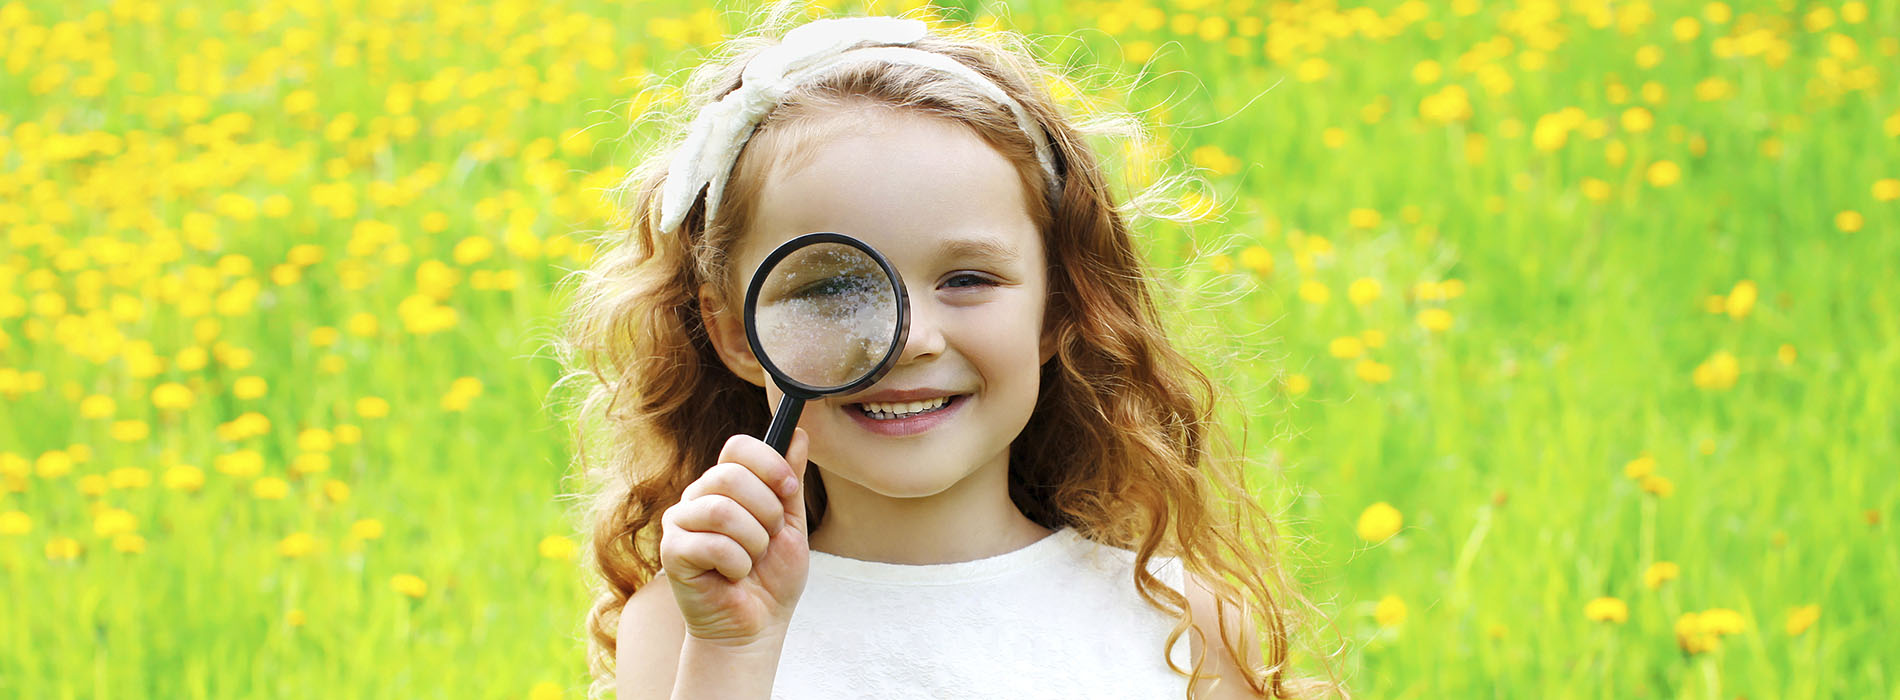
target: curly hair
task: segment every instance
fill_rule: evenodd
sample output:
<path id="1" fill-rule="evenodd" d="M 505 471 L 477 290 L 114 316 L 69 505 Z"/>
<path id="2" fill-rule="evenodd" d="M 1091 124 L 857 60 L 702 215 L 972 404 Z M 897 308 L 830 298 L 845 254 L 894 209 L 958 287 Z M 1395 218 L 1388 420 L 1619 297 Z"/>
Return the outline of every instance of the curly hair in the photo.
<path id="1" fill-rule="evenodd" d="M 595 693 L 612 684 L 619 614 L 632 594 L 658 574 L 660 516 L 713 463 L 726 437 L 756 430 L 770 420 L 763 391 L 726 370 L 701 324 L 699 288 L 732 289 L 725 259 L 747 226 L 751 200 L 774 161 L 837 107 L 865 102 L 962 123 L 1017 166 L 1027 191 L 1049 195 L 1025 198 L 1043 239 L 1051 277 L 1044 324 L 1057 343 L 1055 358 L 1043 366 L 1039 401 L 1009 454 L 1009 496 L 1025 516 L 1047 528 L 1071 527 L 1092 541 L 1135 551 L 1134 583 L 1147 604 L 1178 618 L 1162 655 L 1184 634 L 1200 635 L 1185 596 L 1151 575 L 1147 564 L 1156 556 L 1177 556 L 1240 620 L 1219 616 L 1220 637 L 1234 660 L 1263 659 L 1265 666 L 1243 669 L 1253 694 L 1274 699 L 1344 691 L 1337 683 L 1297 677 L 1291 668 L 1290 637 L 1318 608 L 1301 595 L 1277 553 L 1277 528 L 1245 486 L 1244 459 L 1228 455 L 1215 414 L 1216 385 L 1171 343 L 1157 305 L 1154 283 L 1086 138 L 1126 119 L 1085 124 L 1062 114 L 1046 87 L 1066 78 L 1034 59 L 1019 36 L 998 32 L 976 35 L 940 27 L 911 47 L 949 56 L 992 80 L 1039 122 L 1055 155 L 1059 182 L 1047 182 L 1030 142 L 1009 111 L 954 78 L 908 66 L 868 64 L 836 72 L 796 89 L 765 119 L 741 153 L 720 209 L 709 221 L 700 202 L 675 232 L 657 231 L 657 206 L 671 149 L 661 147 L 623 183 L 632 205 L 628 227 L 608 234 L 589 268 L 578 272 L 561 354 L 582 394 L 574 405 L 578 463 L 586 478 L 588 545 L 600 578 L 587 623 Z M 739 37 L 693 75 L 691 106 L 704 105 L 737 88 L 746 61 L 771 40 Z M 806 488 L 810 528 L 822 528 L 826 500 L 822 480 L 813 470 Z M 1265 652 L 1250 655 L 1228 631 L 1231 623 L 1256 625 Z"/>

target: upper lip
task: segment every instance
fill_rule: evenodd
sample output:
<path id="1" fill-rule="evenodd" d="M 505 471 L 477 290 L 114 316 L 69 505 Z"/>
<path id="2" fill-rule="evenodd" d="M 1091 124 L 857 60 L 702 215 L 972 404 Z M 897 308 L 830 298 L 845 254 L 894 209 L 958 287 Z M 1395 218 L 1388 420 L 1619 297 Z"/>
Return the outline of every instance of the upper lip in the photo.
<path id="1" fill-rule="evenodd" d="M 889 390 L 851 397 L 847 403 L 893 403 L 913 401 L 958 395 L 962 392 L 933 388 L 919 388 L 921 389 Z"/>

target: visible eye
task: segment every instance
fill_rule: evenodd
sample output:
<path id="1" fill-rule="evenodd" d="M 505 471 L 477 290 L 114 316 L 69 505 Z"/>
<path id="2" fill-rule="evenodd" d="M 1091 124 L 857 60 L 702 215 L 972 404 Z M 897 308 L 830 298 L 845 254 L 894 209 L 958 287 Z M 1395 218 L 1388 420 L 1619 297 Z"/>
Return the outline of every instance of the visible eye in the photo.
<path id="1" fill-rule="evenodd" d="M 805 299 L 834 298 L 850 294 L 856 294 L 870 287 L 866 280 L 848 275 L 837 275 L 816 279 L 785 296 L 789 299 Z"/>
<path id="2" fill-rule="evenodd" d="M 992 286 L 996 284 L 994 280 L 985 276 L 973 273 L 956 273 L 947 278 L 941 286 L 948 288 L 966 288 L 988 286 Z"/>

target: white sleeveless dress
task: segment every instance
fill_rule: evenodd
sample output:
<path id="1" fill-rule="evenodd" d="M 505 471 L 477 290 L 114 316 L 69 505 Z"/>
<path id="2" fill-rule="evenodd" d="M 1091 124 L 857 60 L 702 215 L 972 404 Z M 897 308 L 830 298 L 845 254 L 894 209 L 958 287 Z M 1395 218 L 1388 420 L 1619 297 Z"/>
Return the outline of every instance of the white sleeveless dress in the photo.
<path id="1" fill-rule="evenodd" d="M 939 565 L 909 565 L 869 562 L 812 551 L 809 577 L 786 636 L 772 695 L 775 700 L 881 699 L 1184 698 L 1187 679 L 1169 669 L 1162 652 L 1176 620 L 1142 601 L 1133 583 L 1134 552 L 1090 542 L 1067 527 L 1024 548 L 986 559 Z M 1184 588 L 1179 560 L 1156 556 L 1149 563 L 1151 573 L 1178 592 Z M 1191 668 L 1189 633 L 1181 636 L 1169 652 L 1179 668 Z"/>

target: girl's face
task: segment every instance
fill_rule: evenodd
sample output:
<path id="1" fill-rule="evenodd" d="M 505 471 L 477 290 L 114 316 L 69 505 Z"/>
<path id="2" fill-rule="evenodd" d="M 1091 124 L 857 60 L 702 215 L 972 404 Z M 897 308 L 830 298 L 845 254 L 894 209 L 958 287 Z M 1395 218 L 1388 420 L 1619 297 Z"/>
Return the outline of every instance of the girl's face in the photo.
<path id="1" fill-rule="evenodd" d="M 1041 332 L 1048 282 L 1040 236 L 1025 206 L 1025 192 L 1015 166 L 965 127 L 938 119 L 887 110 L 856 110 L 834 116 L 849 125 L 810 145 L 810 158 L 780 164 L 768 175 L 755 206 L 753 227 L 743 236 L 730 260 L 740 290 L 768 252 L 787 240 L 814 231 L 835 231 L 863 239 L 886 256 L 904 279 L 911 305 L 911 325 L 899 364 L 867 391 L 807 403 L 799 423 L 811 436 L 811 463 L 823 467 L 829 491 L 838 478 L 890 498 L 917 498 L 940 494 L 980 471 L 1007 469 L 1008 448 L 1027 422 L 1038 397 L 1040 368 L 1053 349 Z M 738 313 L 711 318 L 714 339 L 726 364 L 746 380 L 765 386 L 773 406 L 782 395 L 751 356 Z"/>

